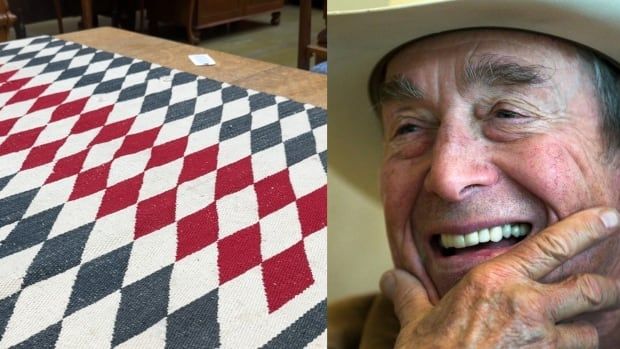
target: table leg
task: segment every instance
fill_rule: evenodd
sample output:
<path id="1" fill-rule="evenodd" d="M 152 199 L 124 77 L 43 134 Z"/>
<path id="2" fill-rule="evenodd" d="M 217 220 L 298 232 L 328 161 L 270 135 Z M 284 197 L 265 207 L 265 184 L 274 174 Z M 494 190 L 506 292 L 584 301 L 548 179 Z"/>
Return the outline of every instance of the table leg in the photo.
<path id="1" fill-rule="evenodd" d="M 82 16 L 83 29 L 88 29 L 93 27 L 93 17 L 92 4 L 92 0 L 81 0 Z"/>

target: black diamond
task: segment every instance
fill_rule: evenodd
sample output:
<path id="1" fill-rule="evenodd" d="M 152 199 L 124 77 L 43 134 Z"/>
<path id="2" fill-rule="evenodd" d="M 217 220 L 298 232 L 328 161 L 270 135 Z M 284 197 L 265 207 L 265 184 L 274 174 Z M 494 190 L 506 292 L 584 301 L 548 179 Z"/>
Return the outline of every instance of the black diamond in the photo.
<path id="1" fill-rule="evenodd" d="M 280 118 L 284 118 L 295 114 L 300 112 L 304 110 L 304 108 L 303 104 L 289 100 L 287 100 L 283 102 L 278 104 L 278 114 Z"/>
<path id="2" fill-rule="evenodd" d="M 225 103 L 241 98 L 245 97 L 247 96 L 247 92 L 246 90 L 236 86 L 230 86 L 223 89 L 222 90 L 222 101 Z"/>
<path id="3" fill-rule="evenodd" d="M 298 319 L 291 325 L 263 346 L 262 349 L 291 348 L 304 348 L 325 331 L 327 326 L 326 321 L 327 307 L 326 300 L 323 300 Z"/>
<path id="4" fill-rule="evenodd" d="M 57 79 L 58 81 L 71 78 L 82 76 L 86 71 L 88 67 L 86 66 L 79 66 L 81 67 L 76 67 L 63 71 Z"/>
<path id="5" fill-rule="evenodd" d="M 220 348 L 219 335 L 219 324 L 217 320 L 218 306 L 218 289 L 216 289 L 176 311 L 168 317 L 167 323 L 166 340 L 166 346 L 169 348 Z"/>
<path id="6" fill-rule="evenodd" d="M 133 60 L 132 58 L 121 56 L 122 57 L 118 57 L 113 60 L 108 67 L 108 69 L 114 68 L 130 64 Z"/>
<path id="7" fill-rule="evenodd" d="M 112 53 L 103 51 L 98 51 L 100 52 L 95 53 L 90 63 L 95 63 L 101 61 L 109 60 L 113 59 L 114 55 Z"/>
<path id="8" fill-rule="evenodd" d="M 328 165 L 327 167 L 328 159 L 327 151 L 324 151 L 319 154 L 319 156 L 320 158 L 324 169 L 327 174 Z"/>
<path id="9" fill-rule="evenodd" d="M 202 95 L 208 93 L 221 89 L 222 83 L 214 80 L 208 79 L 199 79 L 197 83 L 197 87 L 198 95 Z"/>
<path id="10" fill-rule="evenodd" d="M 22 250 L 40 243 L 46 239 L 63 205 L 60 205 L 55 207 L 31 216 L 21 220 L 9 234 L 0 247 L 0 258 Z"/>
<path id="11" fill-rule="evenodd" d="M 58 339 L 59 334 L 61 330 L 61 321 L 55 324 L 50 326 L 44 330 L 36 334 L 29 338 L 25 341 L 10 348 L 24 348 L 22 349 L 31 348 L 35 348 L 39 349 L 51 348 L 49 349 L 55 348 L 55 344 Z"/>
<path id="12" fill-rule="evenodd" d="M 30 45 L 35 44 L 41 43 L 44 42 L 48 42 L 52 40 L 52 38 L 53 37 L 45 35 L 47 36 L 43 36 L 33 39 L 30 43 Z"/>
<path id="13" fill-rule="evenodd" d="M 143 61 L 139 61 L 137 62 L 132 64 L 128 70 L 127 75 L 128 75 L 148 70 L 151 66 L 151 63 Z"/>
<path id="14" fill-rule="evenodd" d="M 248 114 L 225 122 L 223 122 L 220 131 L 220 142 L 237 136 L 249 131 L 251 128 L 251 116 Z"/>
<path id="15" fill-rule="evenodd" d="M 0 199 L 0 227 L 13 223 L 21 219 L 32 201 L 40 189 L 38 188 Z M 7 178 L 9 177 L 4 177 L 3 180 Z"/>
<path id="16" fill-rule="evenodd" d="M 287 161 L 287 164 L 289 167 L 315 154 L 316 152 L 316 145 L 314 137 L 310 131 L 301 135 L 291 139 L 285 141 L 285 149 Z"/>
<path id="17" fill-rule="evenodd" d="M 54 58 L 54 55 L 46 55 L 48 56 L 38 57 L 34 58 L 28 62 L 25 66 L 26 67 L 30 67 L 48 63 L 49 62 Z"/>
<path id="18" fill-rule="evenodd" d="M 170 278 L 172 270 L 172 265 L 170 265 L 122 289 L 121 303 L 118 310 L 115 325 L 115 329 L 112 341 L 112 346 L 115 346 L 141 333 L 165 317 L 167 314 Z"/>
<path id="19" fill-rule="evenodd" d="M 15 175 L 14 173 L 13 175 L 11 175 L 0 178 L 0 191 L 4 188 Z M 2 222 L 2 221 L 0 218 L 0 227 Z M 2 211 L 0 208 L 0 212 Z"/>
<path id="20" fill-rule="evenodd" d="M 316 107 L 315 108 L 309 109 L 308 112 L 309 121 L 312 128 L 313 129 L 314 129 L 321 126 L 326 124 L 327 122 L 327 112 L 323 109 Z"/>
<path id="21" fill-rule="evenodd" d="M 75 55 L 74 57 L 76 57 L 89 54 L 96 52 L 96 49 L 89 47 L 82 47 Z"/>
<path id="22" fill-rule="evenodd" d="M 191 82 L 197 79 L 197 76 L 193 74 L 183 72 L 179 72 L 174 75 L 172 83 L 172 86 L 175 86 Z"/>
<path id="23" fill-rule="evenodd" d="M 108 93 L 120 90 L 125 79 L 124 77 L 120 77 L 122 78 L 118 78 L 102 82 L 96 87 L 93 93 L 96 94 L 104 93 Z"/>
<path id="24" fill-rule="evenodd" d="M 250 110 L 253 111 L 274 105 L 276 103 L 275 98 L 273 95 L 269 95 L 264 93 L 259 93 L 253 95 L 249 97 Z"/>
<path id="25" fill-rule="evenodd" d="M 93 73 L 85 75 L 76 83 L 74 87 L 79 87 L 86 86 L 92 84 L 99 83 L 103 78 L 105 74 L 105 72 L 95 72 L 97 73 Z"/>
<path id="26" fill-rule="evenodd" d="M 5 50 L 0 51 L 0 57 L 2 57 L 14 55 L 16 54 L 24 48 L 20 47 L 18 48 L 16 48 Z"/>
<path id="27" fill-rule="evenodd" d="M 20 293 L 19 292 L 1 300 L 0 301 L 0 338 L 2 338 L 4 332 L 7 324 L 13 313 L 15 304 L 18 298 Z"/>
<path id="28" fill-rule="evenodd" d="M 73 289 L 68 306 L 65 312 L 65 317 L 101 299 L 120 288 L 124 277 L 132 247 L 132 243 L 86 263 L 79 270 Z"/>
<path id="29" fill-rule="evenodd" d="M 14 62 L 22 60 L 30 59 L 34 57 L 38 52 L 36 51 L 32 51 L 34 52 L 29 52 L 17 55 L 10 60 L 8 61 L 10 62 Z"/>
<path id="30" fill-rule="evenodd" d="M 158 67 L 148 72 L 146 80 L 155 79 L 157 79 L 163 76 L 166 76 L 170 74 L 170 68 L 160 67 Z"/>
<path id="31" fill-rule="evenodd" d="M 70 64 L 71 61 L 72 60 L 68 59 L 66 60 L 55 62 L 53 62 L 46 66 L 42 73 L 64 70 L 67 69 Z"/>
<path id="32" fill-rule="evenodd" d="M 196 99 L 193 98 L 188 100 L 180 102 L 170 106 L 166 114 L 165 121 L 167 123 L 176 120 L 181 119 L 194 114 Z"/>
<path id="33" fill-rule="evenodd" d="M 147 83 L 138 83 L 140 84 L 133 85 L 129 87 L 122 90 L 119 96 L 118 101 L 119 102 L 132 99 L 137 98 L 144 96 L 147 87 Z"/>
<path id="34" fill-rule="evenodd" d="M 197 114 L 194 118 L 190 133 L 196 132 L 213 126 L 220 123 L 222 115 L 222 106 L 220 105 L 213 108 L 202 112 Z"/>
<path id="35" fill-rule="evenodd" d="M 59 52 L 63 52 L 73 50 L 78 50 L 83 47 L 79 44 L 75 43 L 65 43 L 67 44 L 58 51 Z"/>
<path id="36" fill-rule="evenodd" d="M 162 91 L 148 95 L 146 96 L 142 105 L 141 113 L 143 113 L 157 109 L 168 105 L 171 97 L 171 89 L 167 89 Z"/>
<path id="37" fill-rule="evenodd" d="M 282 142 L 280 122 L 277 121 L 270 124 L 257 129 L 251 131 L 251 148 L 253 154 Z"/>
<path id="38" fill-rule="evenodd" d="M 79 264 L 83 250 L 89 235 L 95 223 L 91 223 L 46 241 L 30 266 L 24 279 L 22 287 L 25 287 L 51 277 L 63 272 Z"/>

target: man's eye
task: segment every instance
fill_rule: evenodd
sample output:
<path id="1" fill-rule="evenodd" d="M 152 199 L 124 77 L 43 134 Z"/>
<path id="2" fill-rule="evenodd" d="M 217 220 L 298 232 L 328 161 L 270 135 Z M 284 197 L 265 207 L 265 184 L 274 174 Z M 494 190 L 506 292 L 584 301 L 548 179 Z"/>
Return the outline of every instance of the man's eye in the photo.
<path id="1" fill-rule="evenodd" d="M 524 116 L 520 114 L 513 111 L 507 110 L 499 110 L 495 112 L 495 116 L 499 118 L 507 119 L 512 118 L 521 118 Z"/>
<path id="2" fill-rule="evenodd" d="M 397 133 L 396 131 L 396 136 L 404 135 L 405 134 L 415 132 L 419 130 L 419 128 L 417 125 L 411 124 L 405 124 L 398 128 Z"/>

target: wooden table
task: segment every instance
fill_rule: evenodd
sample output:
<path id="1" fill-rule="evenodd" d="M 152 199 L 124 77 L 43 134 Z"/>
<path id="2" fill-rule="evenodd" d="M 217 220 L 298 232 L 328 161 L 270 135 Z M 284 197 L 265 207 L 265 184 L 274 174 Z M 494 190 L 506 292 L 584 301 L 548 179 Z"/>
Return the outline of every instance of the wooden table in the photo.
<path id="1" fill-rule="evenodd" d="M 188 45 L 111 27 L 101 27 L 93 29 L 59 35 L 57 37 L 61 39 L 75 42 L 96 48 L 140 59 L 247 88 L 259 91 L 282 96 L 301 102 L 327 108 L 327 77 L 323 75 L 288 67 L 246 58 L 221 52 Z M 188 59 L 187 54 L 207 53 L 218 63 L 214 66 L 196 66 Z"/>

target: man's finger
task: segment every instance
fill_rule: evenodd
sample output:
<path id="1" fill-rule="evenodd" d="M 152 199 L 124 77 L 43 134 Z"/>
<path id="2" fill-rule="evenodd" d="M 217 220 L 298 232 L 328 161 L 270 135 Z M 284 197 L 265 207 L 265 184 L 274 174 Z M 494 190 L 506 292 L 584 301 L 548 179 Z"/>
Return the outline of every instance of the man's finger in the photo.
<path id="1" fill-rule="evenodd" d="M 598 348 L 599 340 L 596 328 L 592 325 L 584 322 L 584 323 L 561 324 L 556 326 L 557 336 L 556 348 L 563 349 L 581 349 Z"/>
<path id="2" fill-rule="evenodd" d="M 605 208 L 593 208 L 576 213 L 548 227 L 537 234 L 525 240 L 508 252 L 493 259 L 490 263 L 496 266 L 501 266 L 505 270 L 514 270 L 520 275 L 526 276 L 533 280 L 537 280 L 546 275 L 567 260 L 614 233 L 620 220 L 618 213 L 615 209 Z"/>
<path id="3" fill-rule="evenodd" d="M 594 274 L 580 274 L 571 277 L 558 284 L 546 285 L 549 295 L 547 305 L 550 320 L 554 322 L 569 319 L 577 315 L 587 312 L 602 310 L 608 310 L 620 307 L 620 282 L 609 278 Z"/>
<path id="4" fill-rule="evenodd" d="M 407 324 L 420 318 L 430 310 L 432 306 L 427 293 L 420 281 L 408 272 L 396 269 L 387 272 L 383 274 L 380 284 L 383 292 L 394 304 L 395 312 L 402 326 L 406 326 Z"/>

